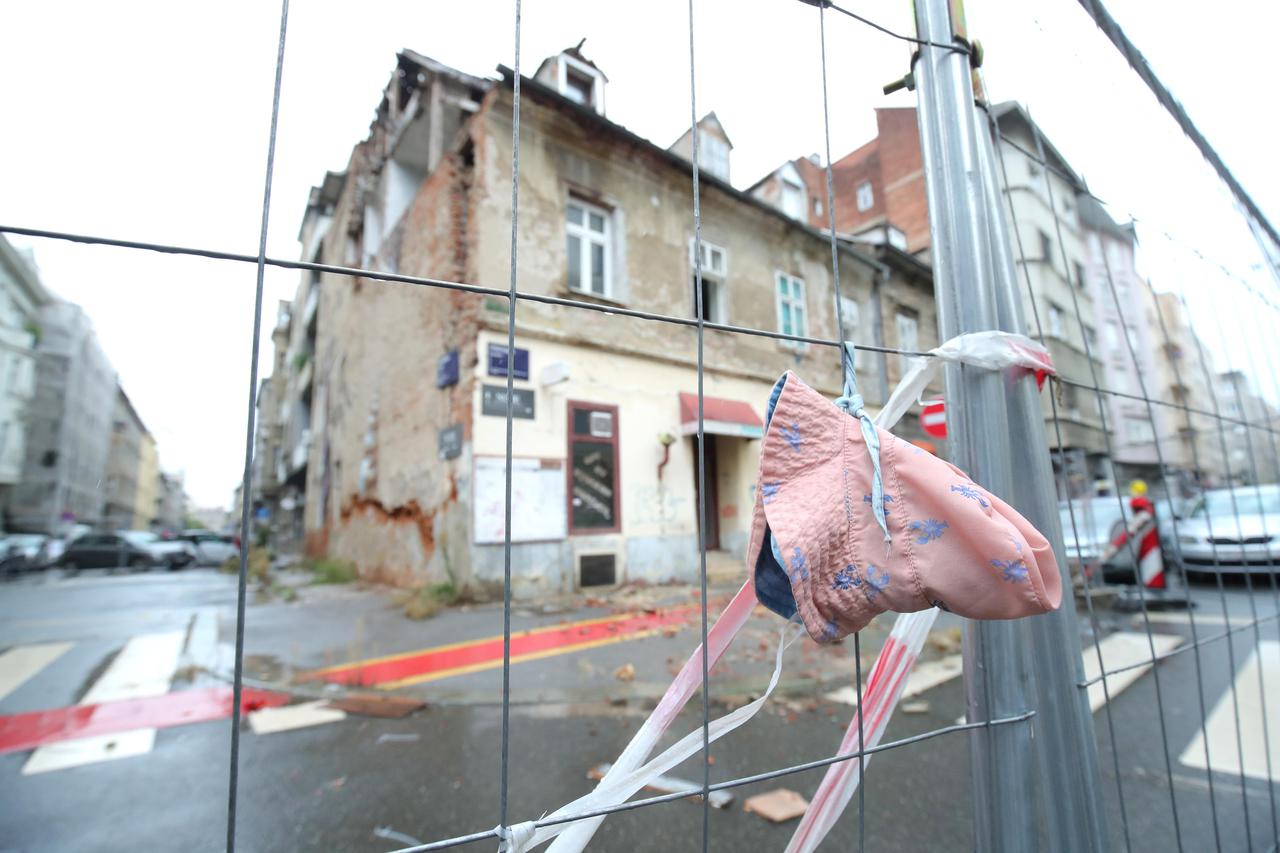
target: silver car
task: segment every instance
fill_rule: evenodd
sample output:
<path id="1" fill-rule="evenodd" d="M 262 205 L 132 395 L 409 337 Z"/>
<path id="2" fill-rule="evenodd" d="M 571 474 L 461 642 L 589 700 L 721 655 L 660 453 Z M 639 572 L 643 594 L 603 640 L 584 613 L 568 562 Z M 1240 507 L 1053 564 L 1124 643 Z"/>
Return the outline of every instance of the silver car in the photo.
<path id="1" fill-rule="evenodd" d="M 1280 572 L 1280 485 L 1269 484 L 1211 490 L 1204 493 L 1191 512 L 1179 520 L 1175 557 L 1186 572 L 1221 571 L 1225 573 Z"/>
<path id="2" fill-rule="evenodd" d="M 208 530 L 185 530 L 182 535 L 182 539 L 192 544 L 196 554 L 196 561 L 198 565 L 221 565 L 229 559 L 238 559 L 240 553 L 239 549 L 231 538 Z"/>
<path id="3" fill-rule="evenodd" d="M 1122 516 L 1120 502 L 1113 496 L 1097 496 L 1089 498 L 1079 498 L 1059 503 L 1060 518 L 1067 560 L 1073 564 L 1092 564 L 1096 562 L 1116 535 L 1123 530 L 1129 516 L 1128 501 L 1124 501 L 1124 512 Z"/>

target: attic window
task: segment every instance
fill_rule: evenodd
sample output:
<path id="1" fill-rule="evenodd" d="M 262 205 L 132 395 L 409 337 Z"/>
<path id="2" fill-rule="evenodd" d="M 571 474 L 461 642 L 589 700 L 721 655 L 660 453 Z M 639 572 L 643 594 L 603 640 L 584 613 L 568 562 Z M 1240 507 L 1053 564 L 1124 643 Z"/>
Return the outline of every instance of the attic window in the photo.
<path id="1" fill-rule="evenodd" d="M 592 106 L 592 91 L 594 87 L 594 82 L 589 76 L 571 68 L 566 70 L 565 88 L 563 94 L 577 103 L 586 106 Z"/>
<path id="2" fill-rule="evenodd" d="M 803 220 L 807 218 L 805 189 L 802 185 L 784 177 L 782 181 L 781 198 L 783 212 L 795 219 Z"/>
<path id="3" fill-rule="evenodd" d="M 603 77 L 598 70 L 589 64 L 576 59 L 568 54 L 561 54 L 559 66 L 559 91 L 561 95 L 578 104 L 603 114 Z"/>
<path id="4" fill-rule="evenodd" d="M 728 143 L 719 137 L 706 133 L 699 133 L 700 167 L 708 173 L 726 181 L 729 179 L 729 157 L 730 151 Z"/>

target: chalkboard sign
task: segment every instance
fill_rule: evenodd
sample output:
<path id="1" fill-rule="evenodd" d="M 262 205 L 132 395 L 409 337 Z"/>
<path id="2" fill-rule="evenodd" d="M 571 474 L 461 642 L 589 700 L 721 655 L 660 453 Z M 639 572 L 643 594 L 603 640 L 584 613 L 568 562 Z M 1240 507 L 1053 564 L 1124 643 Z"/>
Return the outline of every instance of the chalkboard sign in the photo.
<path id="1" fill-rule="evenodd" d="M 437 387 L 442 388 L 456 384 L 459 379 L 459 355 L 457 350 L 451 350 L 440 357 L 437 363 Z"/>
<path id="2" fill-rule="evenodd" d="M 506 346 L 498 344 L 488 344 L 488 376 L 506 376 L 508 371 L 508 355 Z M 516 348 L 515 353 L 513 373 L 514 378 L 527 380 L 529 376 L 529 353 L 527 349 Z"/>
<path id="3" fill-rule="evenodd" d="M 482 385 L 482 414 L 496 416 L 505 417 L 507 413 L 506 402 L 506 386 Z M 535 392 L 531 389 L 514 388 L 513 393 L 513 401 L 512 414 L 513 418 L 530 419 L 535 418 Z"/>
<path id="4" fill-rule="evenodd" d="M 462 425 L 453 425 L 440 431 L 438 438 L 438 451 L 440 459 L 445 460 L 457 458 L 461 454 L 463 435 Z"/>

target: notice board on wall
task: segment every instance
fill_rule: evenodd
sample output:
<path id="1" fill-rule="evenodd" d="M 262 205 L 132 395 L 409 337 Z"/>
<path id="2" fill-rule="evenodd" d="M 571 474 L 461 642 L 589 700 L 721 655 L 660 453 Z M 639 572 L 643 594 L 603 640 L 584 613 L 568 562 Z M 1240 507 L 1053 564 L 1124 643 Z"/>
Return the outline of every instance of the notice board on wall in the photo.
<path id="1" fill-rule="evenodd" d="M 561 459 L 512 458 L 512 542 L 550 541 L 564 539 L 567 533 L 565 475 Z M 474 493 L 474 537 L 477 544 L 503 543 L 505 536 L 505 457 L 477 456 L 475 460 Z"/>

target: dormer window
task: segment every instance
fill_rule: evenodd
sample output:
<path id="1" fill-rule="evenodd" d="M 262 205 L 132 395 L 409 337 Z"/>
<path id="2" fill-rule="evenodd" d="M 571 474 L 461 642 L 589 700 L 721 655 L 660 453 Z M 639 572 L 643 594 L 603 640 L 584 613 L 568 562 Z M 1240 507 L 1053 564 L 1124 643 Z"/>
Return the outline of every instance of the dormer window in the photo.
<path id="1" fill-rule="evenodd" d="M 592 95 L 595 81 L 589 76 L 573 68 L 567 68 L 565 76 L 565 86 L 562 94 L 581 105 L 588 106 L 592 105 Z"/>
<path id="2" fill-rule="evenodd" d="M 602 73 L 590 64 L 577 59 L 567 53 L 562 53 L 559 57 L 558 82 L 558 90 L 561 95 L 578 104 L 603 114 L 604 110 L 604 78 Z"/>
<path id="3" fill-rule="evenodd" d="M 728 143 L 719 137 L 704 132 L 699 135 L 700 161 L 700 167 L 708 173 L 727 182 L 729 178 L 729 159 L 730 149 Z"/>
<path id="4" fill-rule="evenodd" d="M 804 186 L 797 181 L 793 181 L 788 177 L 784 177 L 782 181 L 782 189 L 781 198 L 783 211 L 790 217 L 801 220 L 806 219 L 806 194 Z"/>

